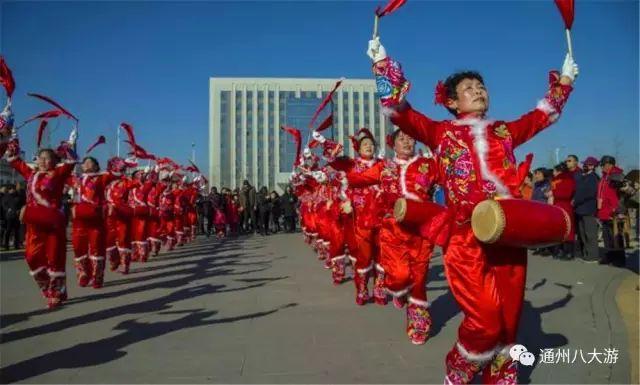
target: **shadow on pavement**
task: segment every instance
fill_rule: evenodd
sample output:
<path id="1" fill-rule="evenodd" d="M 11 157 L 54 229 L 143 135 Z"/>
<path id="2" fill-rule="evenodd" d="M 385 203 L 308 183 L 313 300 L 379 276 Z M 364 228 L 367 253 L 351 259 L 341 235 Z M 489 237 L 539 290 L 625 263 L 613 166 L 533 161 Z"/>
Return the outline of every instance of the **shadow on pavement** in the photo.
<path id="1" fill-rule="evenodd" d="M 230 323 L 267 316 L 283 309 L 298 306 L 295 302 L 271 310 L 232 317 L 211 319 L 218 311 L 205 311 L 201 309 L 189 310 L 187 315 L 174 320 L 144 323 L 134 319 L 123 321 L 113 329 L 123 331 L 120 334 L 92 342 L 78 344 L 69 348 L 52 352 L 3 368 L 0 378 L 2 383 L 22 381 L 60 369 L 90 367 L 122 358 L 128 354 L 124 351 L 126 347 L 148 339 L 156 338 L 179 330 L 225 323 Z M 216 286 L 205 285 L 194 288 L 186 289 L 183 295 L 202 295 L 216 292 Z M 184 312 L 164 312 L 165 315 L 179 314 Z"/>

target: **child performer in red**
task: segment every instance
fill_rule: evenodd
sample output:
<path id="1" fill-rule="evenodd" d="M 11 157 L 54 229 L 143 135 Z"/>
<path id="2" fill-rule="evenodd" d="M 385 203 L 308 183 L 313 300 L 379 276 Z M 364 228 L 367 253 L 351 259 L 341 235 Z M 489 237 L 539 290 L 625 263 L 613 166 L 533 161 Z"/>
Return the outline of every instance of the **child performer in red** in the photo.
<path id="1" fill-rule="evenodd" d="M 436 87 L 436 102 L 443 105 L 455 116 L 455 120 L 435 121 L 414 110 L 404 99 L 409 87 L 399 63 L 387 57 L 385 50 L 377 38 L 369 42 L 368 54 L 374 62 L 373 68 L 382 104 L 391 115 L 392 122 L 404 132 L 437 151 L 439 171 L 445 189 L 451 220 L 445 230 L 449 232 L 444 258 L 445 268 L 450 288 L 465 316 L 459 329 L 458 340 L 446 357 L 446 384 L 467 384 L 484 368 L 483 379 L 485 383 L 513 384 L 517 382 L 517 363 L 512 361 L 509 354 L 510 346 L 515 343 L 523 301 L 526 276 L 527 251 L 523 248 L 483 245 L 475 238 L 470 225 L 470 216 L 475 205 L 486 199 L 520 196 L 519 187 L 522 182 L 517 171 L 514 149 L 527 141 L 557 120 L 572 90 L 572 84 L 579 71 L 570 54 L 566 56 L 561 74 L 555 71 L 550 74 L 549 90 L 534 110 L 513 121 L 487 121 L 489 98 L 481 76 L 474 72 L 462 72 L 453 75 Z"/>

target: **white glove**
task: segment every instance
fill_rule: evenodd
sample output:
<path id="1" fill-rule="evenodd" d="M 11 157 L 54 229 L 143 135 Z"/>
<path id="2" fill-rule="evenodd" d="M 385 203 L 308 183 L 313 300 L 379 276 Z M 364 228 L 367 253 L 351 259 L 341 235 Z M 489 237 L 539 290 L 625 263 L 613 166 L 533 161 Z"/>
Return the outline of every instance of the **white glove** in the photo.
<path id="1" fill-rule="evenodd" d="M 150 166 L 146 166 L 144 169 L 144 173 L 147 174 L 150 172 Z"/>
<path id="2" fill-rule="evenodd" d="M 312 134 L 313 139 L 320 143 L 324 143 L 326 139 L 325 138 L 324 136 L 317 131 L 314 130 Z"/>
<path id="3" fill-rule="evenodd" d="M 579 72 L 578 66 L 570 55 L 570 54 L 567 53 L 564 62 L 562 66 L 562 71 L 561 75 L 570 78 L 573 82 L 577 76 L 578 76 Z"/>
<path id="4" fill-rule="evenodd" d="M 367 54 L 372 60 L 375 63 L 384 59 L 388 56 L 384 47 L 380 42 L 379 37 L 376 38 L 369 40 Z"/>
<path id="5" fill-rule="evenodd" d="M 304 158 L 308 158 L 311 157 L 311 151 L 308 147 L 304 149 L 303 154 Z"/>
<path id="6" fill-rule="evenodd" d="M 78 135 L 78 131 L 77 127 L 74 127 L 70 134 L 68 142 L 71 146 L 75 145 Z"/>
<path id="7" fill-rule="evenodd" d="M 322 183 L 326 181 L 327 180 L 326 176 L 323 172 L 319 171 L 314 171 L 310 174 L 312 174 L 312 176 L 317 182 Z"/>

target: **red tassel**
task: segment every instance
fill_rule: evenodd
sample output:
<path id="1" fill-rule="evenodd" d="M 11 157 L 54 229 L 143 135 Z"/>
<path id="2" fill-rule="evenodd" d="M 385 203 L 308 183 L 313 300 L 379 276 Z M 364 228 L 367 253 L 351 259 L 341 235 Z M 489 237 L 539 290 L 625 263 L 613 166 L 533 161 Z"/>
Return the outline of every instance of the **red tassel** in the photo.
<path id="1" fill-rule="evenodd" d="M 573 24 L 575 11 L 574 6 L 574 0 L 555 0 L 555 3 L 560 12 L 565 24 L 566 29 L 571 29 Z"/>
<path id="2" fill-rule="evenodd" d="M 64 114 L 73 119 L 77 121 L 79 120 L 72 114 L 58 103 L 52 99 L 46 96 L 39 94 L 32 93 L 28 93 L 28 95 L 42 100 L 54 106 Z"/>
<path id="3" fill-rule="evenodd" d="M 120 126 L 126 133 L 128 137 L 128 139 L 131 144 L 135 144 L 136 142 L 134 134 L 133 128 L 130 124 L 123 122 Z"/>
<path id="4" fill-rule="evenodd" d="M 32 121 L 40 119 L 47 119 L 54 118 L 58 117 L 63 114 L 63 112 L 59 110 L 49 110 L 51 111 L 46 111 L 26 120 L 23 124 L 26 124 Z"/>
<path id="5" fill-rule="evenodd" d="M 45 129 L 48 123 L 48 120 L 44 119 L 42 120 L 41 120 L 37 133 L 37 147 L 40 148 L 43 135 Z"/>
<path id="6" fill-rule="evenodd" d="M 7 65 L 3 57 L 0 55 L 0 84 L 2 84 L 6 91 L 7 97 L 11 97 L 15 89 L 15 82 L 11 71 Z"/>
<path id="7" fill-rule="evenodd" d="M 190 160 L 189 161 L 192 166 L 193 170 L 193 172 L 200 173 L 200 171 L 198 167 L 197 167 L 195 163 Z"/>
<path id="8" fill-rule="evenodd" d="M 89 147 L 86 151 L 85 154 L 89 154 L 94 148 L 101 144 L 107 143 L 106 142 L 106 138 L 102 135 L 100 136 L 99 136 L 97 140 L 91 145 Z"/>
<path id="9" fill-rule="evenodd" d="M 344 78 L 342 78 L 338 81 L 337 81 L 333 88 L 321 103 L 315 112 L 310 122 L 309 126 L 311 127 L 314 125 L 315 121 L 320 113 L 329 102 L 331 101 L 334 94 L 340 85 L 341 85 Z"/>
<path id="10" fill-rule="evenodd" d="M 298 129 L 291 127 L 286 126 L 282 126 L 281 129 L 292 135 L 293 138 L 296 146 L 296 157 L 294 161 L 294 167 L 295 167 L 300 164 L 301 146 L 301 133 Z"/>
<path id="11" fill-rule="evenodd" d="M 332 126 L 333 124 L 333 115 L 329 115 L 318 127 L 315 131 L 320 132 Z"/>
<path id="12" fill-rule="evenodd" d="M 390 0 L 384 8 L 382 10 L 379 6 L 375 12 L 378 17 L 383 17 L 392 13 L 401 7 L 406 3 L 406 0 Z"/>

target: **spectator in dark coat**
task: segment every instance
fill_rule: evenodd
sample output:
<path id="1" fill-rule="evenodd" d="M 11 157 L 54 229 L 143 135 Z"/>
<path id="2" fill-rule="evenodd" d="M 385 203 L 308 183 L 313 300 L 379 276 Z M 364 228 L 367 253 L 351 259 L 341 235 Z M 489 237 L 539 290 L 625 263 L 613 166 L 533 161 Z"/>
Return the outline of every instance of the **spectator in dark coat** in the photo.
<path id="1" fill-rule="evenodd" d="M 280 199 L 281 207 L 283 212 L 285 227 L 285 231 L 291 233 L 295 232 L 296 228 L 297 206 L 298 199 L 294 194 L 291 186 L 287 186 L 285 192 Z"/>
<path id="2" fill-rule="evenodd" d="M 591 157 L 587 157 L 583 163 L 583 172 L 576 176 L 576 189 L 573 202 L 576 216 L 577 228 L 577 239 L 575 251 L 575 257 L 590 263 L 597 262 L 599 258 L 598 235 L 597 204 L 597 197 L 599 178 L 595 172 L 598 162 L 597 158 Z"/>
<path id="3" fill-rule="evenodd" d="M 256 202 L 258 210 L 258 217 L 260 218 L 259 225 L 260 233 L 263 235 L 269 235 L 269 219 L 271 211 L 271 204 L 270 197 L 268 191 L 266 187 L 262 187 L 256 196 Z"/>
<path id="4" fill-rule="evenodd" d="M 275 233 L 281 231 L 280 226 L 281 209 L 281 205 L 280 198 L 276 191 L 272 191 L 270 194 L 271 204 L 271 216 L 272 228 Z"/>
<path id="5" fill-rule="evenodd" d="M 239 199 L 242 210 L 242 226 L 245 232 L 252 232 L 258 230 L 257 222 L 256 218 L 257 204 L 256 190 L 249 182 L 248 180 L 244 180 L 242 189 L 240 192 Z"/>
<path id="6" fill-rule="evenodd" d="M 534 182 L 532 195 L 530 199 L 541 202 L 546 203 L 548 202 L 547 194 L 551 189 L 551 185 L 549 180 L 547 176 L 547 169 L 543 168 L 539 168 L 534 170 L 533 177 Z"/>
<path id="7" fill-rule="evenodd" d="M 13 236 L 13 244 L 15 249 L 20 249 L 20 227 L 19 214 L 23 204 L 14 186 L 9 186 L 8 191 L 4 195 L 1 202 L 3 215 L 5 220 L 5 231 L 3 235 L 2 244 L 4 249 L 8 250 L 11 237 Z"/>

